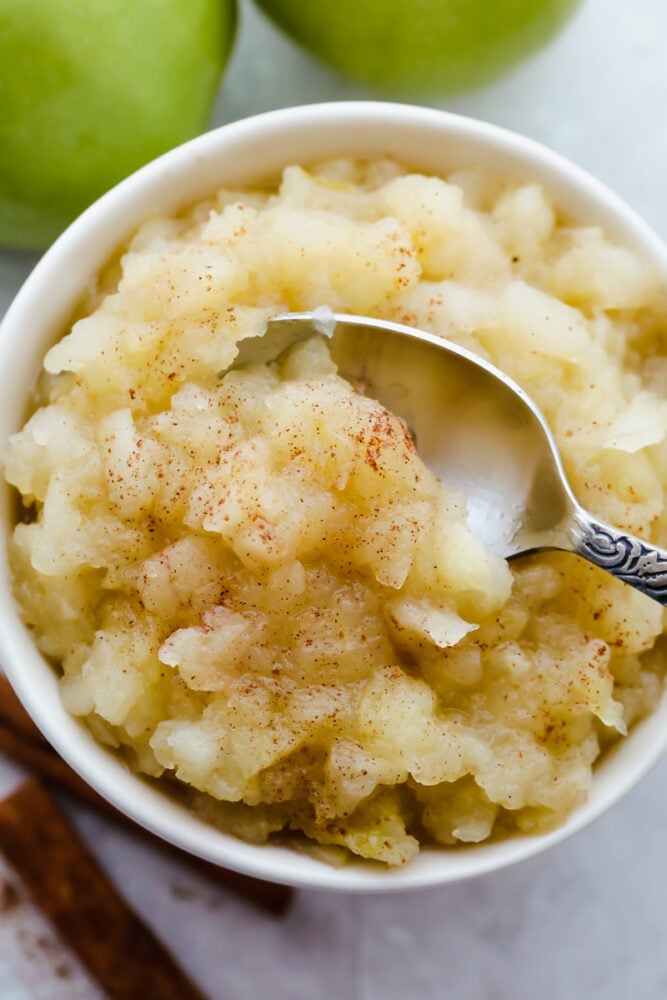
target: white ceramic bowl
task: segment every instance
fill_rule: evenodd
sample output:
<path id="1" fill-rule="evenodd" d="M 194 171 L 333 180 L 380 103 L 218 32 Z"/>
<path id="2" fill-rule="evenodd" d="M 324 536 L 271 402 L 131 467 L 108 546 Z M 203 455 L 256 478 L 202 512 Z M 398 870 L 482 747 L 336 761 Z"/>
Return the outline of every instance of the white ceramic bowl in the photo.
<path id="1" fill-rule="evenodd" d="M 586 222 L 601 224 L 611 235 L 655 262 L 667 278 L 667 249 L 650 229 L 610 191 L 574 165 L 527 139 L 483 123 L 424 108 L 378 103 L 335 103 L 277 111 L 225 126 L 170 152 L 127 179 L 86 211 L 47 252 L 22 288 L 0 327 L 0 447 L 25 419 L 28 395 L 47 347 L 62 334 L 75 303 L 103 263 L 146 215 L 170 212 L 225 185 L 246 185 L 276 177 L 284 165 L 346 154 L 365 156 L 392 155 L 423 171 L 441 174 L 473 165 L 489 168 L 512 180 L 533 179 L 540 181 L 563 212 Z M 298 886 L 353 891 L 388 891 L 448 882 L 490 871 L 536 854 L 588 824 L 634 785 L 658 759 L 667 744 L 667 701 L 600 762 L 588 802 L 554 833 L 450 850 L 425 849 L 405 867 L 395 871 L 355 862 L 339 870 L 285 847 L 248 845 L 197 820 L 183 807 L 134 775 L 61 708 L 54 672 L 37 651 L 28 630 L 22 625 L 11 591 L 5 544 L 11 507 L 8 489 L 2 493 L 2 553 L 0 557 L 0 656 L 6 672 L 29 713 L 52 744 L 82 777 L 120 810 L 167 841 L 215 863 L 256 876 Z"/>

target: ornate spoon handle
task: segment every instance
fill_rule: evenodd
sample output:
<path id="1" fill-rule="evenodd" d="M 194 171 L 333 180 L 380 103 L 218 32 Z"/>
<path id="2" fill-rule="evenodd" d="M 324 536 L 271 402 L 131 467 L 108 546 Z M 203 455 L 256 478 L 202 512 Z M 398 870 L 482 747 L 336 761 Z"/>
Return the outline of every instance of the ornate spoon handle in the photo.
<path id="1" fill-rule="evenodd" d="M 579 507 L 573 515 L 571 534 L 575 552 L 663 605 L 667 606 L 667 551 L 623 532 L 603 522 L 599 521 Z"/>

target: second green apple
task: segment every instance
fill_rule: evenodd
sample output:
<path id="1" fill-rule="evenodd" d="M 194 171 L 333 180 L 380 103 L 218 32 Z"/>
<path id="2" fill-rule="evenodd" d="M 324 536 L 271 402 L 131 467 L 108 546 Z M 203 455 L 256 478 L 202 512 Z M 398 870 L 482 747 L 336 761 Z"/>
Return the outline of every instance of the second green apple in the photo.
<path id="1" fill-rule="evenodd" d="M 373 89 L 396 94 L 438 94 L 470 88 L 491 80 L 543 44 L 560 28 L 579 5 L 580 0 L 337 0 L 333 2 L 312 2 L 308 0 L 256 0 L 267 15 L 291 37 L 341 74 Z"/>

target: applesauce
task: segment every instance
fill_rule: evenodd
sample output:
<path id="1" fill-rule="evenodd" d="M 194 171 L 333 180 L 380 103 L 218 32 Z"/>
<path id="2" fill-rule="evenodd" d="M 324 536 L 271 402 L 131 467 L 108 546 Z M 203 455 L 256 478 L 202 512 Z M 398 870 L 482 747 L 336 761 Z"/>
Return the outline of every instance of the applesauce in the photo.
<path id="1" fill-rule="evenodd" d="M 11 539 L 15 591 L 41 650 L 58 665 L 63 704 L 134 769 L 182 793 L 206 819 L 253 841 L 304 835 L 333 861 L 352 854 L 397 866 L 424 844 L 453 845 L 553 827 L 586 798 L 595 759 L 659 701 L 663 688 L 663 608 L 571 555 L 547 553 L 508 564 L 483 548 L 467 526 L 465 496 L 443 486 L 423 464 L 402 421 L 339 376 L 323 338 L 314 337 L 271 364 L 231 370 L 239 339 L 261 333 L 270 315 L 322 306 L 406 323 L 451 339 L 502 367 L 534 397 L 554 429 L 572 485 L 584 504 L 601 518 L 665 545 L 666 416 L 665 293 L 651 267 L 595 229 L 561 218 L 538 185 L 511 186 L 477 171 L 439 179 L 412 174 L 394 162 L 335 160 L 310 169 L 289 166 L 275 191 L 224 191 L 173 218 L 150 218 L 100 277 L 70 332 L 47 353 L 39 406 L 9 446 L 5 474 L 23 497 L 24 514 Z"/>

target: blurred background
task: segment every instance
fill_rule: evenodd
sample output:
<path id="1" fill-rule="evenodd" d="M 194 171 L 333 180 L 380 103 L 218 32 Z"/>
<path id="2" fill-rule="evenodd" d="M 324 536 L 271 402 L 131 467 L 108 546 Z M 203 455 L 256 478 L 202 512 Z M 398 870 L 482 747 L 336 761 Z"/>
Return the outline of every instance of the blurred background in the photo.
<path id="1" fill-rule="evenodd" d="M 667 954 L 663 946 L 667 904 L 667 765 L 665 761 L 630 795 L 593 826 L 546 854 L 506 871 L 464 884 L 388 897 L 349 897 L 309 892 L 297 893 L 287 913 L 278 919 L 88 811 L 66 806 L 119 888 L 211 1000 L 251 1000 L 269 993 L 273 1000 L 401 1000 L 417 996 L 422 1000 L 659 1000 L 667 995 Z M 455 96 L 419 102 L 494 122 L 539 140 L 594 173 L 631 204 L 663 237 L 667 239 L 667 4 L 662 0 L 585 0 L 576 14 L 547 46 L 493 83 Z M 211 126 L 271 109 L 318 101 L 381 98 L 384 94 L 352 84 L 320 64 L 280 32 L 249 0 L 241 0 L 237 41 L 215 101 Z M 0 999 L 7 1000 L 91 998 L 101 995 L 27 902 L 4 908 L 0 892 Z M 0 250 L 0 317 L 38 257 L 36 251 Z M 9 793 L 22 775 L 20 769 L 0 756 L 0 794 Z"/>

